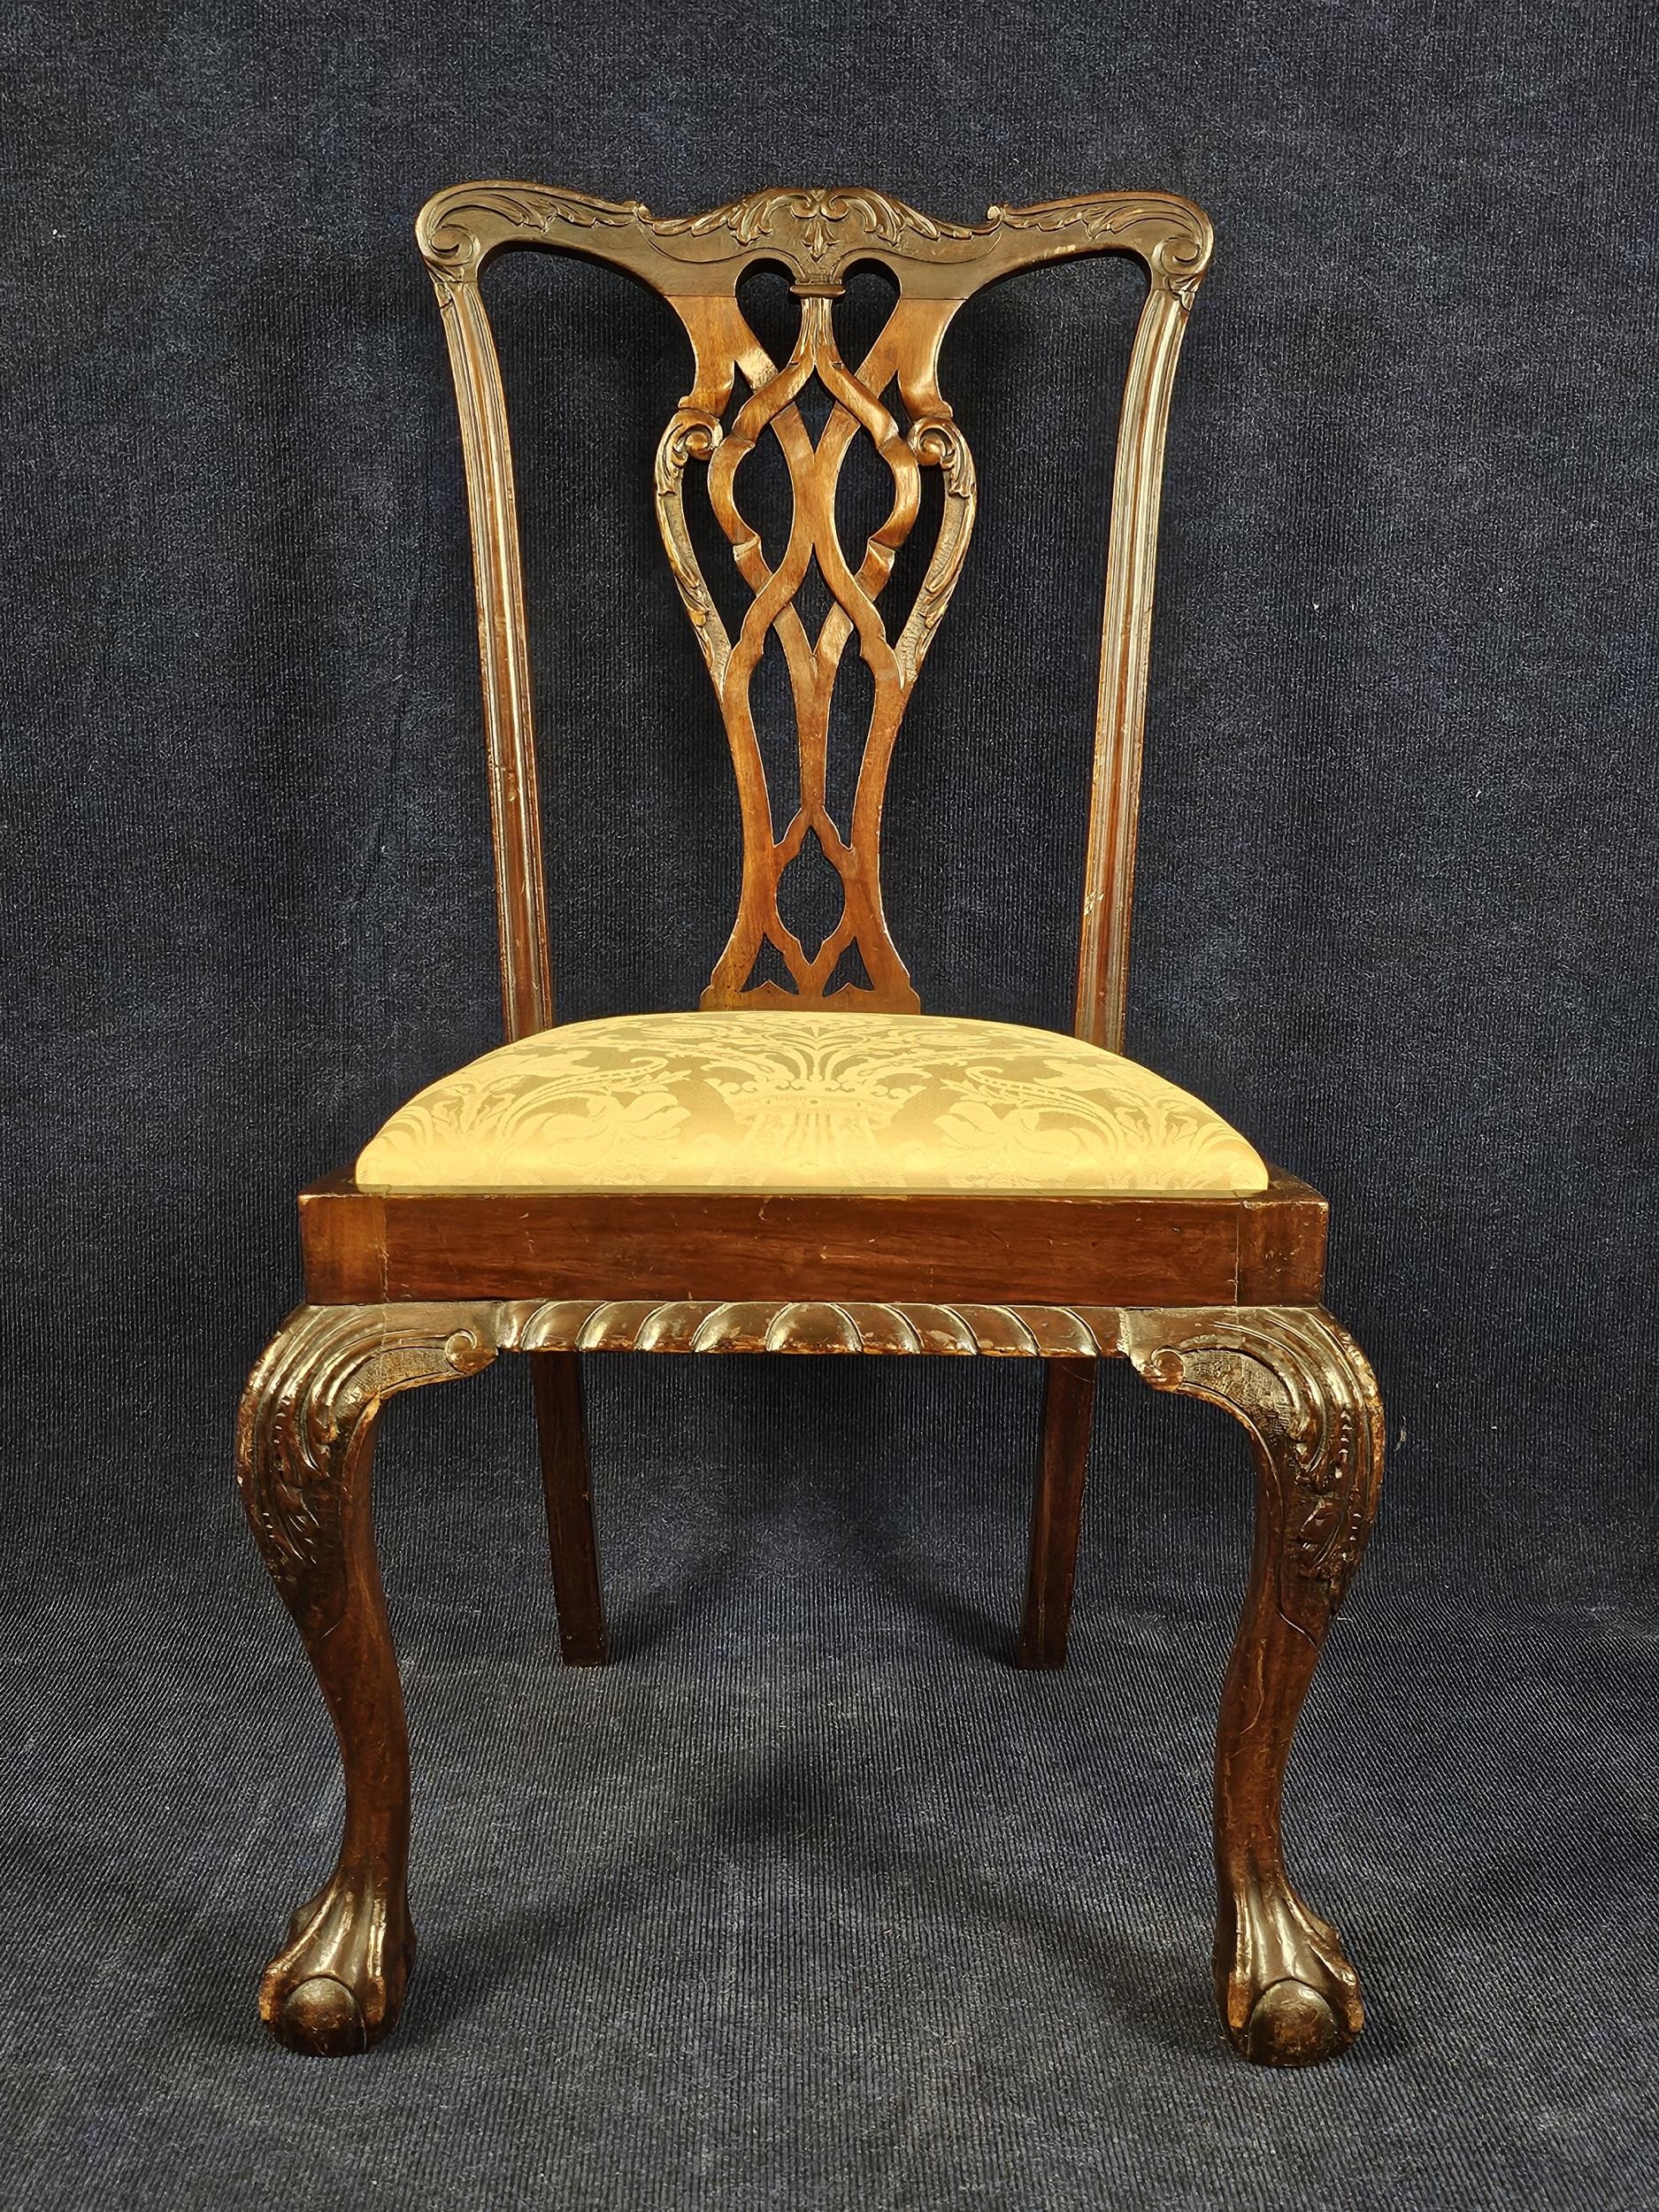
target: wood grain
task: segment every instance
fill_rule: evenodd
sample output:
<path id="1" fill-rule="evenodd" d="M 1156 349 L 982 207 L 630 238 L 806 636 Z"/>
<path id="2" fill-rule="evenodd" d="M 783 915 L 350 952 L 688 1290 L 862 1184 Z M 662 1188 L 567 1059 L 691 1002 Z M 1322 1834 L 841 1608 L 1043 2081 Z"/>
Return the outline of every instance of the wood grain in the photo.
<path id="1" fill-rule="evenodd" d="M 1233 1197 L 1089 1197 L 902 1193 L 770 1194 L 732 1191 L 382 1194 L 360 1193 L 341 1178 L 302 1194 L 301 1216 L 308 1297 L 321 1302 L 487 1296 L 687 1299 L 902 1298 L 1072 1304 L 1233 1304 L 1240 1298 L 1240 1251 L 1248 1253 L 1254 1295 L 1277 1302 L 1317 1302 L 1325 1202 L 1301 1184 L 1283 1178 L 1268 1203 Z"/>

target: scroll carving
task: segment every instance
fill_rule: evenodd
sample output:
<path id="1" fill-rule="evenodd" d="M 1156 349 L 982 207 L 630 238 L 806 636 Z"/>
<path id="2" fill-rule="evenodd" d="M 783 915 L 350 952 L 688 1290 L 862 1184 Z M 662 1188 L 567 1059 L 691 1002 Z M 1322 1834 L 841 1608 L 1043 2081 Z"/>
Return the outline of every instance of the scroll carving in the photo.
<path id="1" fill-rule="evenodd" d="M 659 527 L 673 578 L 707 663 L 718 695 L 723 697 L 726 672 L 731 655 L 731 641 L 693 547 L 684 509 L 683 479 L 688 462 L 710 459 L 724 434 L 718 419 L 683 406 L 672 418 L 663 434 L 657 454 L 654 485 Z"/>
<path id="2" fill-rule="evenodd" d="M 1140 230 L 1153 234 L 1143 250 L 1155 284 L 1168 290 L 1189 311 L 1213 250 L 1210 227 L 1199 211 L 1160 194 L 1144 198 L 1114 196 L 1094 200 L 1062 200 L 1020 209 L 991 209 L 989 216 L 1014 232 L 1034 232 L 1052 239 L 1071 233 L 1096 246 L 1110 245 Z"/>
<path id="3" fill-rule="evenodd" d="M 1173 193 L 1106 191 L 1018 207 L 995 205 L 977 225 L 936 219 L 874 188 L 772 188 L 697 215 L 662 218 L 637 201 L 613 201 L 528 182 L 494 180 L 460 185 L 436 195 L 422 211 L 417 234 L 429 265 L 464 277 L 502 245 L 549 243 L 593 254 L 631 270 L 664 295 L 731 288 L 740 271 L 759 258 L 780 259 L 805 281 L 839 283 L 853 263 L 865 258 L 914 265 L 894 273 L 932 297 L 961 299 L 1010 271 L 1079 253 L 1119 250 L 1139 253 L 1162 284 L 1202 279 L 1211 249 L 1211 229 L 1202 211 Z"/>
<path id="4" fill-rule="evenodd" d="M 565 242 L 560 234 L 601 231 L 632 234 L 649 216 L 642 204 L 609 202 L 586 195 L 543 187 L 505 183 L 480 183 L 438 196 L 423 210 L 419 227 L 419 240 L 430 272 L 455 282 L 472 278 L 490 251 L 511 237 L 526 242 L 532 234 L 550 244 Z"/>
<path id="5" fill-rule="evenodd" d="M 649 219 L 658 239 L 699 238 L 724 231 L 745 249 L 776 236 L 780 243 L 796 244 L 812 261 L 834 270 L 859 240 L 895 250 L 923 248 L 945 240 L 970 240 L 976 234 L 971 227 L 939 221 L 887 195 L 865 188 L 855 190 L 777 189 L 760 192 L 694 218 Z"/>

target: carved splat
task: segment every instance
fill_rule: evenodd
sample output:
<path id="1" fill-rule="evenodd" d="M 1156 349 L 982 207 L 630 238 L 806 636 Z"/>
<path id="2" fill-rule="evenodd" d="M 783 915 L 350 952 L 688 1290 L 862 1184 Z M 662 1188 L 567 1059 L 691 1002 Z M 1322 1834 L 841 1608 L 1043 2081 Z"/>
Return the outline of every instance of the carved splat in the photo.
<path id="1" fill-rule="evenodd" d="M 738 783 L 743 850 L 738 914 L 702 1002 L 709 1007 L 796 1005 L 916 1010 L 920 1003 L 884 918 L 879 833 L 887 772 L 902 719 L 969 550 L 977 497 L 972 457 L 939 386 L 940 346 L 956 308 L 993 279 L 1048 260 L 1111 250 L 1139 255 L 1151 280 L 1133 350 L 1120 429 L 1109 563 L 1076 1027 L 1097 1043 L 1120 1044 L 1159 479 L 1170 391 L 1183 325 L 1210 252 L 1210 226 L 1196 208 L 1167 194 L 1108 193 L 1018 209 L 993 208 L 980 225 L 944 223 L 874 190 L 772 189 L 696 217 L 658 219 L 643 206 L 527 184 L 485 181 L 442 193 L 423 210 L 418 234 L 446 317 L 465 445 L 486 691 L 507 1033 L 518 1037 L 553 1020 L 522 586 L 504 403 L 477 277 L 491 253 L 508 247 L 556 247 L 604 260 L 639 277 L 671 302 L 692 341 L 694 381 L 661 436 L 654 474 L 657 518 L 672 574 L 695 631 L 721 710 Z M 755 677 L 774 637 L 787 671 L 796 759 L 797 803 L 780 821 L 757 726 Z M 827 793 L 832 701 L 849 649 L 867 669 L 872 695 L 847 818 L 837 819 Z M 756 264 L 783 265 L 801 307 L 798 339 L 783 362 L 763 346 L 738 303 L 738 281 Z M 850 270 L 871 262 L 886 268 L 900 289 L 887 322 L 856 364 L 842 357 L 834 313 Z M 841 910 L 817 945 L 803 942 L 779 910 L 782 879 L 814 844 L 840 880 Z M 849 450 L 867 439 L 892 481 L 887 512 L 860 545 L 841 542 L 835 495 Z M 749 600 L 734 635 L 723 618 L 687 522 L 688 478 L 697 472 Z M 897 555 L 917 524 L 924 469 L 940 472 L 940 518 L 917 595 L 902 622 L 889 623 L 881 603 Z M 793 511 L 781 552 L 770 561 L 745 497 L 744 463 L 768 440 L 782 453 Z M 828 407 L 815 437 L 801 403 L 811 387 Z M 827 594 L 827 610 L 813 634 L 802 602 Z"/>
<path id="2" fill-rule="evenodd" d="M 708 664 L 733 751 L 745 841 L 740 913 L 703 1001 L 704 1006 L 825 1004 L 833 999 L 891 1010 L 917 1010 L 920 1003 L 885 924 L 879 878 L 879 822 L 891 752 L 922 661 L 960 572 L 972 530 L 975 488 L 969 449 L 935 390 L 911 388 L 910 403 L 926 409 L 902 429 L 880 396 L 924 337 L 915 303 L 900 300 L 887 326 L 856 370 L 841 357 L 832 307 L 842 287 L 827 283 L 821 292 L 803 288 L 799 340 L 781 366 L 762 349 L 733 300 L 686 316 L 699 354 L 698 388 L 669 425 L 660 445 L 656 480 L 658 521 L 676 580 Z M 799 802 L 790 819 L 779 826 L 750 696 L 753 680 L 769 637 L 777 635 L 787 669 L 795 713 Z M 853 642 L 872 677 L 873 702 L 861 751 L 850 822 L 833 818 L 826 794 L 831 708 L 842 656 Z M 729 637 L 694 549 L 685 510 L 685 468 L 693 458 L 707 463 L 707 494 L 752 600 L 735 640 Z M 920 469 L 942 470 L 944 509 L 933 556 L 914 603 L 897 636 L 890 638 L 878 601 L 920 509 Z M 836 492 L 846 456 L 859 434 L 868 435 L 893 479 L 891 511 L 861 549 L 843 549 L 836 518 Z M 787 543 L 774 568 L 739 499 L 741 465 L 768 434 L 777 441 L 787 468 L 794 510 Z M 804 945 L 779 910 L 781 879 L 813 839 L 841 880 L 841 914 L 817 947 Z M 810 635 L 796 600 L 814 568 L 832 602 L 816 636 Z M 815 379 L 833 403 L 815 442 L 797 403 Z M 749 389 L 728 426 L 695 399 L 729 391 L 740 373 Z M 782 958 L 789 985 L 755 979 L 756 964 L 768 944 Z M 870 982 L 833 981 L 843 955 L 856 946 Z"/>

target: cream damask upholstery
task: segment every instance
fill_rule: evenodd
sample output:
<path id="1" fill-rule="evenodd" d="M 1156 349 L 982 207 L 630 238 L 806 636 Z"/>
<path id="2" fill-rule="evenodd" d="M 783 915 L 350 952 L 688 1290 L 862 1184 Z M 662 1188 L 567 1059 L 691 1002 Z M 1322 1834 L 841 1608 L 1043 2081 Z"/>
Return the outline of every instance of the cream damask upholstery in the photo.
<path id="1" fill-rule="evenodd" d="M 777 1011 L 630 1016 L 560 1025 L 493 1051 L 425 1089 L 386 1123 L 357 1160 L 358 1187 L 382 1192 L 729 1187 L 797 1191 L 1251 1192 L 1267 1187 L 1268 1171 L 1252 1147 L 1199 1100 L 1137 1064 L 1069 1036 L 1025 1026 L 936 1016 Z"/>

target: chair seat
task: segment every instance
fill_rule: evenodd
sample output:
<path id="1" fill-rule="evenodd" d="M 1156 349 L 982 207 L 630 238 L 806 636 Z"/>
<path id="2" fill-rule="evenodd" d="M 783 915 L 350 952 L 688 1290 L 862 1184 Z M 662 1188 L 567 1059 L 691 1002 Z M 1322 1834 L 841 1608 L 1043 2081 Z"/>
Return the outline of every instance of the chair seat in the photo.
<path id="1" fill-rule="evenodd" d="M 636 1015 L 559 1025 L 493 1051 L 426 1088 L 383 1125 L 356 1164 L 358 1188 L 376 1192 L 640 1189 L 764 1189 L 780 1192 L 979 1191 L 1235 1194 L 1264 1190 L 1269 1171 L 1254 1148 L 1203 1102 L 1139 1064 L 1068 1035 L 1019 1025 L 935 1016 L 776 1011 Z"/>

